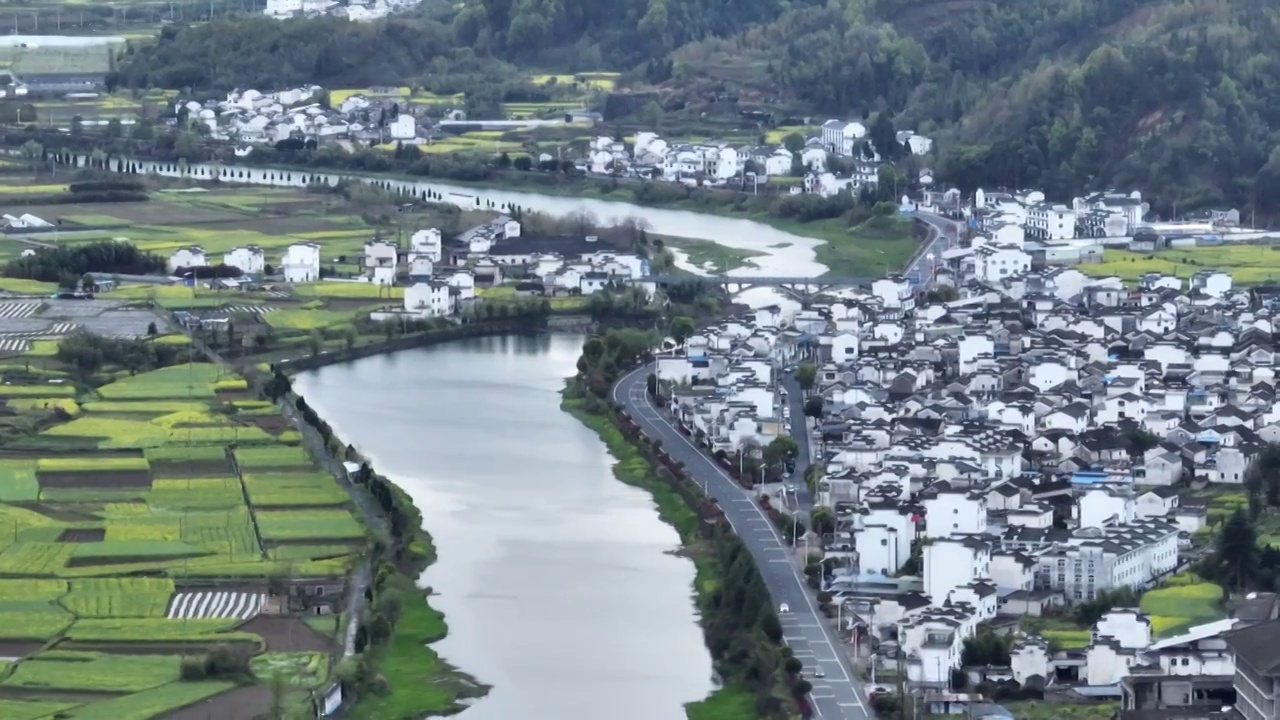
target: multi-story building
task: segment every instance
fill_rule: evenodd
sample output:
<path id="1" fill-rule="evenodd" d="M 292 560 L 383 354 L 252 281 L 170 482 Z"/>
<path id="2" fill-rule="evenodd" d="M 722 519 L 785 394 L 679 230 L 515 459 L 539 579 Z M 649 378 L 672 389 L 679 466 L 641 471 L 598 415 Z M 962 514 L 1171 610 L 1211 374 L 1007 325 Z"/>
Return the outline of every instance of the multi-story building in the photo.
<path id="1" fill-rule="evenodd" d="M 1149 586 L 1153 580 L 1171 572 L 1177 565 L 1178 528 L 1163 520 L 1151 518 L 1129 524 L 1104 527 L 1085 527 L 1075 531 L 1067 541 L 1040 554 L 1036 580 L 1038 587 L 1061 591 L 1069 602 L 1096 598 L 1099 592 L 1124 587 L 1139 589 Z"/>
<path id="2" fill-rule="evenodd" d="M 1246 720 L 1274 720 L 1280 712 L 1280 620 L 1274 620 L 1227 635 L 1227 642 L 1234 655 L 1235 670 L 1233 683 L 1237 694 L 1236 711 Z"/>

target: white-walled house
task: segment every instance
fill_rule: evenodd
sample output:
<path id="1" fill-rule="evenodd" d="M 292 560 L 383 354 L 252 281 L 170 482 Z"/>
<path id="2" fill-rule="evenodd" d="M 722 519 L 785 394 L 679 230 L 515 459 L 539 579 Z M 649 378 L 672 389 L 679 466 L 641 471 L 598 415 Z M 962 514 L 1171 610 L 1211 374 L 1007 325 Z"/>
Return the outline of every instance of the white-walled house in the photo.
<path id="1" fill-rule="evenodd" d="M 943 602 L 955 588 L 990 576 L 991 547 L 989 541 L 976 537 L 950 537 L 935 540 L 926 546 L 923 553 L 924 565 L 924 592 L 937 604 Z"/>
<path id="2" fill-rule="evenodd" d="M 441 232 L 436 227 L 417 231 L 410 237 L 410 255 L 409 259 L 411 263 L 415 255 L 426 255 L 433 263 L 440 263 L 443 257 L 443 248 Z"/>
<path id="3" fill-rule="evenodd" d="M 404 308 L 406 312 L 425 317 L 439 317 L 452 314 L 455 309 L 453 300 L 455 296 L 449 283 L 440 281 L 417 282 L 404 290 Z"/>
<path id="4" fill-rule="evenodd" d="M 168 260 L 168 268 L 170 272 L 182 268 L 207 267 L 208 263 L 204 250 L 198 246 L 189 246 L 191 247 L 181 248 L 173 252 Z"/>
<path id="5" fill-rule="evenodd" d="M 394 285 L 398 259 L 398 249 L 395 243 L 386 240 L 376 239 L 365 243 L 361 263 L 370 281 L 376 284 L 387 285 Z"/>
<path id="6" fill-rule="evenodd" d="M 288 247 L 282 258 L 280 268 L 286 282 L 312 282 L 320 279 L 321 257 L 319 244 L 313 243 L 296 243 Z"/>
<path id="7" fill-rule="evenodd" d="M 867 129 L 862 123 L 853 121 L 830 120 L 821 125 L 821 142 L 834 153 L 841 156 L 850 157 L 860 153 L 861 140 L 867 136 Z"/>
<path id="8" fill-rule="evenodd" d="M 265 254 L 261 247 L 250 245 L 236 248 L 223 255 L 223 265 L 237 268 L 246 274 L 254 275 L 263 273 L 265 268 Z"/>

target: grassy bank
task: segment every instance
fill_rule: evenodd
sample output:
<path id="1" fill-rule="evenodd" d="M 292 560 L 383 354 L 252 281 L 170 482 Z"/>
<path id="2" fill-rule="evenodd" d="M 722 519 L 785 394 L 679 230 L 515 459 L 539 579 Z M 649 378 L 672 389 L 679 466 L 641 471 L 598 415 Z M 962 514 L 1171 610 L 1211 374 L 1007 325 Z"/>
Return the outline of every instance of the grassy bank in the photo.
<path id="1" fill-rule="evenodd" d="M 735 269 L 752 265 L 751 259 L 764 255 L 764 253 L 730 247 L 709 241 L 661 235 L 650 235 L 654 239 L 660 239 L 666 247 L 678 250 L 686 254 L 690 263 L 699 268 L 715 274 L 723 274 Z"/>
<path id="2" fill-rule="evenodd" d="M 372 661 L 385 681 L 386 690 L 382 693 L 363 696 L 347 715 L 354 720 L 381 720 L 455 714 L 466 707 L 458 700 L 483 696 L 489 690 L 443 661 L 429 645 L 446 637 L 447 627 L 443 615 L 430 606 L 427 594 L 410 586 L 404 589 L 401 614 L 389 641 L 371 651 Z"/>
<path id="3" fill-rule="evenodd" d="M 652 494 L 661 519 L 675 528 L 681 537 L 685 555 L 693 561 L 696 569 L 695 590 L 700 608 L 705 607 L 723 576 L 712 549 L 697 533 L 698 516 L 671 487 L 657 476 L 652 466 L 607 418 L 587 411 L 583 400 L 566 394 L 562 401 L 562 408 L 600 436 L 616 462 L 613 469 L 615 477 L 626 484 L 641 488 Z M 719 687 L 707 699 L 686 705 L 688 720 L 745 720 L 756 717 L 754 694 L 746 688 L 735 685 Z"/>

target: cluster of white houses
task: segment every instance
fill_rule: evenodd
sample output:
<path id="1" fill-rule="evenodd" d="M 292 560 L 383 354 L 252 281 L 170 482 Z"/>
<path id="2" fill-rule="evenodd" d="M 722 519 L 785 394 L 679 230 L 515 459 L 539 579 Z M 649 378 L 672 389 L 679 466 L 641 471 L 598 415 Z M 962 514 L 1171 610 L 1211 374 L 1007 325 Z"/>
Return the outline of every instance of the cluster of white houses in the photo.
<path id="1" fill-rule="evenodd" d="M 1046 640 L 1017 631 L 1017 617 L 1048 615 L 1122 588 L 1145 592 L 1180 570 L 1193 558 L 1192 536 L 1208 523 L 1205 503 L 1178 493 L 1186 483 L 1240 485 L 1263 445 L 1280 440 L 1274 336 L 1280 293 L 1236 288 L 1229 274 L 1205 269 L 1186 279 L 1151 273 L 1130 287 L 1117 278 L 1091 278 L 1072 268 L 1038 266 L 1025 250 L 1025 224 L 1005 224 L 942 257 L 935 286 L 954 287 L 956 300 L 925 302 L 904 278 L 891 277 L 810 306 L 784 322 L 773 307 L 723 323 L 659 354 L 657 374 L 671 389 L 670 410 L 696 439 L 713 451 L 753 453 L 789 427 L 787 404 L 773 381 L 779 366 L 801 357 L 817 366 L 814 393 L 823 399 L 823 418 L 809 421 L 812 460 L 821 470 L 813 502 L 833 509 L 837 527 L 821 539 L 824 589 L 849 602 L 846 622 L 859 625 L 875 644 L 896 648 L 910 681 L 944 688 L 960 665 L 964 642 L 989 623 L 1020 633 L 1012 666 L 990 677 L 1068 684 L 1093 697 L 1114 697 L 1129 711 L 1226 704 L 1240 686 L 1237 644 L 1242 626 L 1280 638 L 1274 595 L 1251 596 L 1268 610 L 1193 627 L 1179 636 L 1156 639 L 1149 619 L 1136 609 L 1114 609 L 1094 627 L 1084 650 L 1054 650 Z M 1250 648 L 1261 683 L 1246 718 L 1274 718 L 1280 679 L 1280 641 Z M 1134 204 L 1116 201 L 1121 214 Z"/>
<path id="2" fill-rule="evenodd" d="M 470 229 L 448 242 L 437 228 L 425 229 L 412 233 L 406 245 L 377 237 L 366 242 L 358 261 L 360 270 L 351 277 L 324 276 L 320 244 L 305 241 L 288 246 L 274 267 L 267 264 L 264 251 L 255 245 L 236 248 L 221 257 L 221 264 L 239 269 L 248 276 L 262 280 L 265 273 L 285 283 L 324 281 L 405 287 L 403 306 L 378 312 L 378 318 L 409 317 L 416 319 L 451 316 L 463 312 L 477 297 L 477 289 L 512 283 L 516 294 L 523 297 L 591 295 L 613 286 L 636 285 L 653 289 L 640 281 L 649 274 L 648 260 L 634 253 L 623 252 L 593 236 L 523 236 L 520 223 L 508 216 L 502 216 Z M 173 251 L 168 261 L 169 271 L 177 274 L 213 264 L 202 248 L 194 246 Z"/>

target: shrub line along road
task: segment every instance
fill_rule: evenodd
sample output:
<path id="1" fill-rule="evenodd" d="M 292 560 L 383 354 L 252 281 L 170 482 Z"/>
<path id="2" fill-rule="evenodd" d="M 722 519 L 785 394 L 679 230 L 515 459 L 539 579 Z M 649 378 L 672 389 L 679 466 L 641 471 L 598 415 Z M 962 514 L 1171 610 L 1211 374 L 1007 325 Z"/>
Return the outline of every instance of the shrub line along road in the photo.
<path id="1" fill-rule="evenodd" d="M 675 460 L 683 463 L 693 479 L 706 487 L 710 496 L 715 498 L 734 530 L 749 550 L 775 603 L 789 605 L 789 612 L 779 614 L 785 642 L 802 662 L 813 688 L 811 702 L 817 716 L 829 720 L 867 720 L 870 715 L 855 686 L 855 674 L 841 645 L 793 562 L 791 549 L 752 496 L 654 409 L 647 395 L 647 376 L 654 366 L 646 365 L 622 377 L 612 391 L 614 401 L 621 405 L 648 437 L 661 440 L 663 449 Z M 824 678 L 812 677 L 812 671 L 819 668 L 826 674 Z"/>

